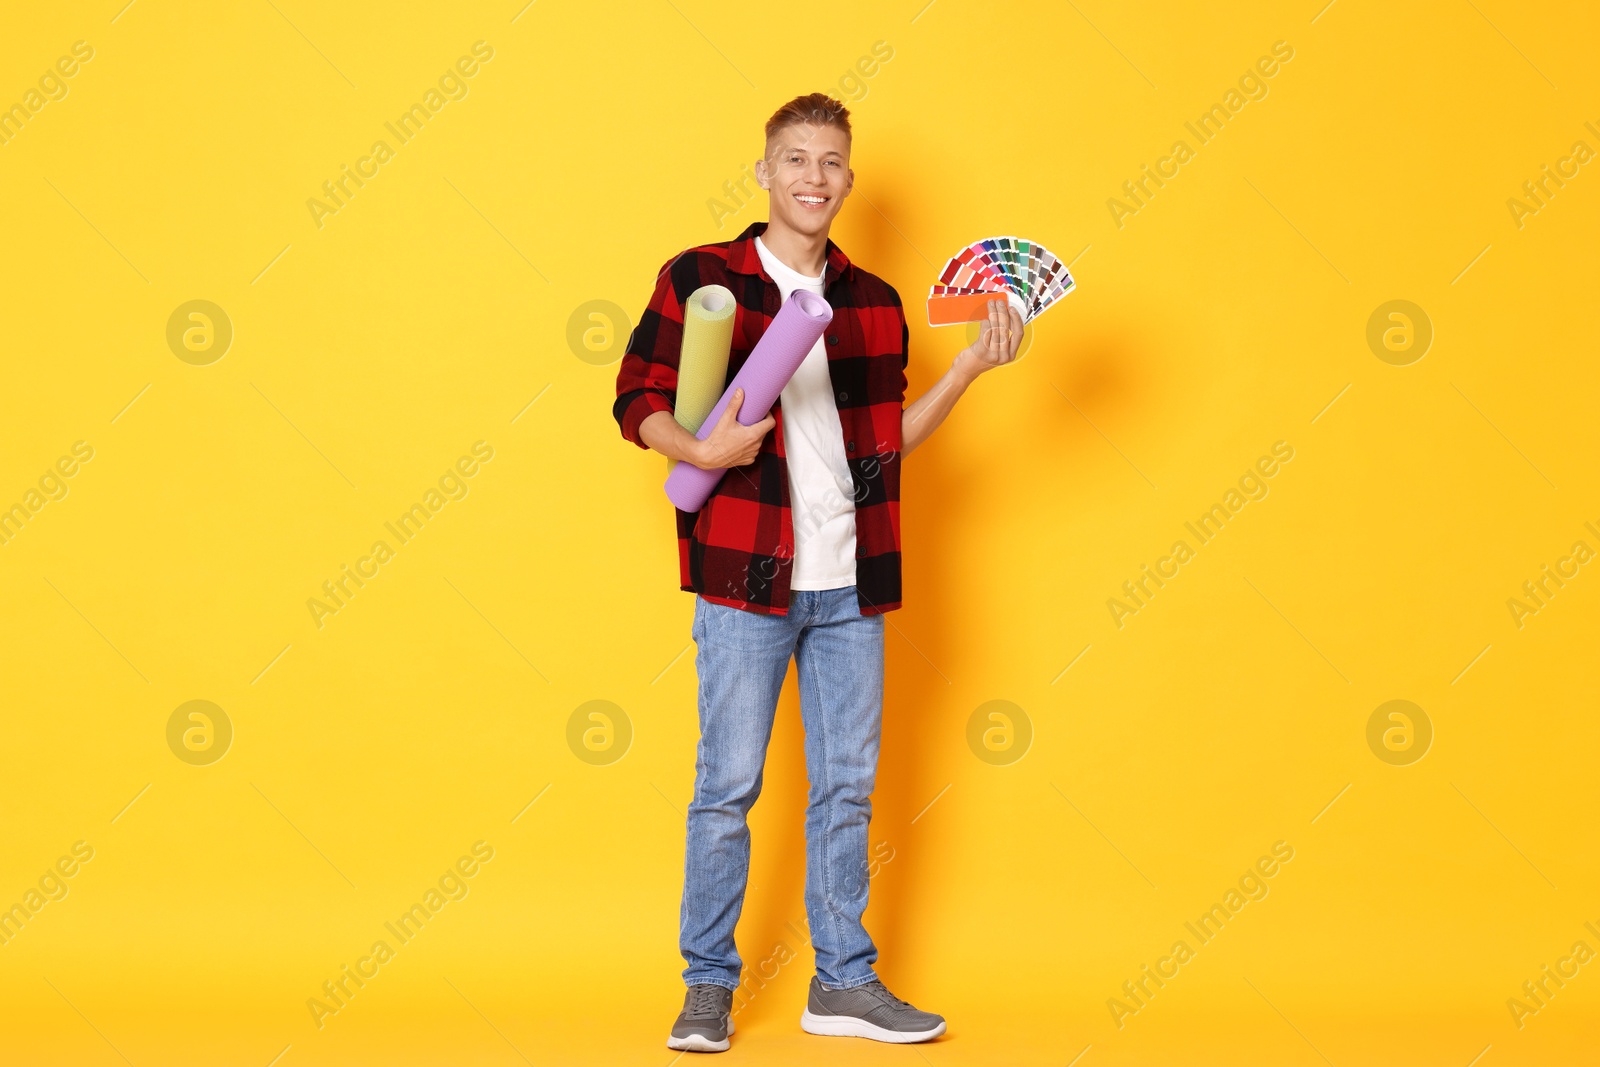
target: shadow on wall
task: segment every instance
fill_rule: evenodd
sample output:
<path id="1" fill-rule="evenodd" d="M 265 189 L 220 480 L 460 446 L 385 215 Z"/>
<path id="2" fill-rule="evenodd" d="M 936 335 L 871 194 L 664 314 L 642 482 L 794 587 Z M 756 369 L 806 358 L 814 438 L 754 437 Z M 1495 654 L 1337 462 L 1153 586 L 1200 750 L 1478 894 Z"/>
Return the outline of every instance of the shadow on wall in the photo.
<path id="1" fill-rule="evenodd" d="M 1127 424 L 1116 412 L 1143 404 L 1134 354 L 1120 337 L 1065 327 L 1063 312 L 1057 312 L 1049 335 L 1036 343 L 1022 363 L 990 372 L 973 387 L 975 392 L 1004 385 L 1007 422 L 1028 426 L 1029 452 L 943 447 L 937 434 L 909 460 L 903 490 L 905 610 L 889 615 L 884 731 L 871 838 L 892 843 L 896 856 L 885 877 L 874 880 L 866 924 L 879 949 L 885 979 L 912 975 L 915 964 L 933 958 L 932 931 L 912 927 L 908 920 L 949 865 L 963 862 L 942 841 L 938 806 L 961 801 L 953 789 L 924 817 L 912 822 L 955 776 L 948 768 L 978 761 L 966 748 L 965 728 L 976 703 L 960 704 L 955 682 L 973 671 L 961 661 L 972 644 L 971 626 L 1009 626 L 997 612 L 973 618 L 944 577 L 985 563 L 970 543 L 969 509 L 994 506 L 991 473 L 996 462 L 1023 464 L 1027 470 L 1007 475 L 1008 484 L 1024 487 L 1028 496 L 1012 502 L 1021 527 L 1027 512 L 1062 509 L 1080 514 L 1101 504 L 1105 478 L 1123 485 L 1133 474 L 1090 422 Z M 1037 589 L 1071 582 L 1072 552 L 1042 552 L 1062 574 L 1043 574 Z M 995 772 L 1037 776 L 1039 771 L 1027 759 Z M 1002 600 L 1028 599 L 1026 591 L 1008 590 Z M 1063 634 L 1061 664 L 1074 654 Z M 1008 696 L 996 691 L 978 699 Z M 1035 548 L 1071 549 L 1060 544 Z"/>

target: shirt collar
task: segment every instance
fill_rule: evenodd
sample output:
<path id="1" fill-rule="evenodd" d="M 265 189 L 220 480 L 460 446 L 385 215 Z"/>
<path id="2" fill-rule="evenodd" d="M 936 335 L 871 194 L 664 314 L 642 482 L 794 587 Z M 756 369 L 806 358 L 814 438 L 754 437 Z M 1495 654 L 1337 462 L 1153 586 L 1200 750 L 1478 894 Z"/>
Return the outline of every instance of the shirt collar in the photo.
<path id="1" fill-rule="evenodd" d="M 765 220 L 752 223 L 730 243 L 727 261 L 728 269 L 733 272 L 758 275 L 768 280 L 772 280 L 763 267 L 755 243 L 755 238 L 764 232 L 768 225 Z M 827 242 L 825 252 L 824 290 L 830 287 L 835 280 L 845 275 L 852 265 L 845 254 L 830 238 Z"/>

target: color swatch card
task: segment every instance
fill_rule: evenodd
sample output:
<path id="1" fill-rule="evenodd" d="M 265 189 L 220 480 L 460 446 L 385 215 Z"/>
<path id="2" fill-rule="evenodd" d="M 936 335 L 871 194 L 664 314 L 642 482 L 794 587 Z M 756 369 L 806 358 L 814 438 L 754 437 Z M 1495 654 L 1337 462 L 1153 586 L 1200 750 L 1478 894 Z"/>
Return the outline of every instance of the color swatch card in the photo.
<path id="1" fill-rule="evenodd" d="M 929 325 L 935 326 L 968 322 L 985 317 L 990 300 L 1002 295 L 1017 309 L 1026 325 L 1076 286 L 1064 263 L 1038 243 L 1010 236 L 986 238 L 963 249 L 948 261 L 929 293 L 928 304 Z"/>

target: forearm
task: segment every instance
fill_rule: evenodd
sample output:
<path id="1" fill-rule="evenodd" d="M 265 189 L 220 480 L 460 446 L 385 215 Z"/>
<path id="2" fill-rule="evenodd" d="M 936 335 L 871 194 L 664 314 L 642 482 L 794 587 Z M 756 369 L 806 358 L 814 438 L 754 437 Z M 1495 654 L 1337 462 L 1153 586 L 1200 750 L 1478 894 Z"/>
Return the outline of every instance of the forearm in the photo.
<path id="1" fill-rule="evenodd" d="M 902 456 L 908 454 L 931 435 L 942 423 L 979 372 L 969 360 L 969 354 L 964 350 L 944 374 L 931 388 L 904 410 L 902 420 Z"/>
<path id="2" fill-rule="evenodd" d="M 656 411 L 645 418 L 639 425 L 639 436 L 650 448 L 672 459 L 689 462 L 699 467 L 703 455 L 702 442 L 682 427 L 670 412 Z"/>

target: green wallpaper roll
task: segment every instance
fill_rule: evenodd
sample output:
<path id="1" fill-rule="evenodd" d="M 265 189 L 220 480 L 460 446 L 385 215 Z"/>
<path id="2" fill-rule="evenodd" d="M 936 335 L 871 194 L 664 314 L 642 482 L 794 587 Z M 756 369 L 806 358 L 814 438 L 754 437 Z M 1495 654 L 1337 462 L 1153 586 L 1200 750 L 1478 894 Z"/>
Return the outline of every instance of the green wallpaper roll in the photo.
<path id="1" fill-rule="evenodd" d="M 735 300 L 730 290 L 720 285 L 708 285 L 695 290 L 686 302 L 674 416 L 677 422 L 692 435 L 698 432 L 706 417 L 723 393 L 730 353 L 735 311 Z M 678 461 L 668 459 L 669 474 Z"/>

